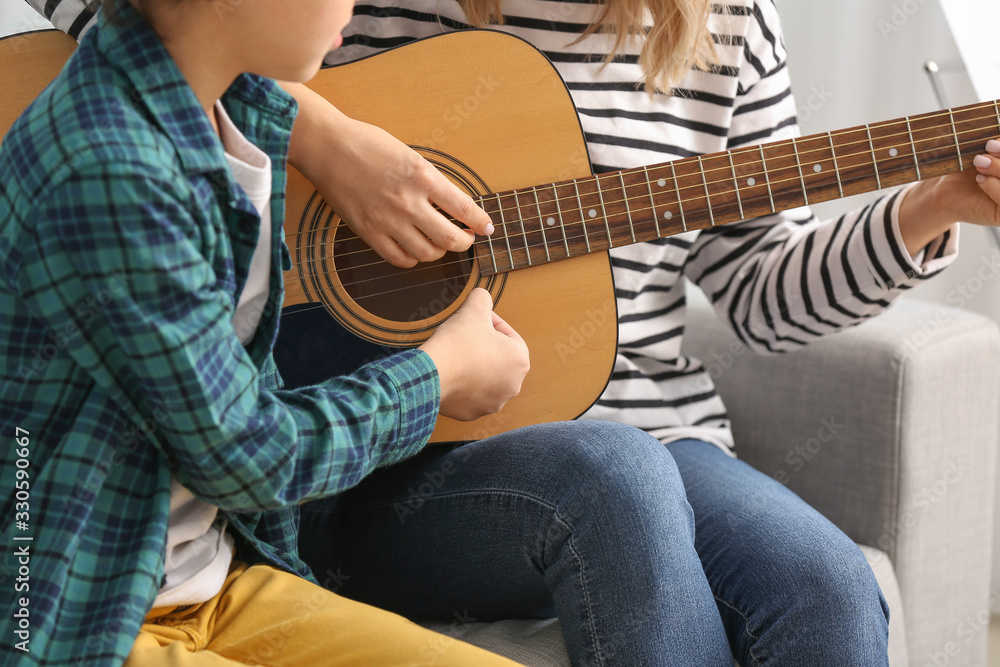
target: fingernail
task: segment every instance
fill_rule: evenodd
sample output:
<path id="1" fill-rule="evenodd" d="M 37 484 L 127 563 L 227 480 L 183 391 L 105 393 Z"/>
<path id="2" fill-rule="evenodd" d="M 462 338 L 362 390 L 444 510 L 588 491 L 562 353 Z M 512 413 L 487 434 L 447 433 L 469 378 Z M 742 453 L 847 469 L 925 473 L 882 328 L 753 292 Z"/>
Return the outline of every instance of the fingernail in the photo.
<path id="1" fill-rule="evenodd" d="M 1000 140 L 992 139 L 987 142 L 986 146 L 986 150 L 991 153 L 1000 153 Z"/>
<path id="2" fill-rule="evenodd" d="M 988 168 L 992 164 L 992 160 L 989 156 L 981 155 L 976 155 L 973 161 L 974 165 L 979 168 Z"/>
<path id="3" fill-rule="evenodd" d="M 984 175 L 980 174 L 976 176 L 976 181 L 980 184 L 984 183 L 987 179 L 988 178 Z"/>
<path id="4" fill-rule="evenodd" d="M 494 225 L 492 223 L 488 223 L 484 230 L 484 235 L 491 235 L 494 233 L 495 229 Z"/>

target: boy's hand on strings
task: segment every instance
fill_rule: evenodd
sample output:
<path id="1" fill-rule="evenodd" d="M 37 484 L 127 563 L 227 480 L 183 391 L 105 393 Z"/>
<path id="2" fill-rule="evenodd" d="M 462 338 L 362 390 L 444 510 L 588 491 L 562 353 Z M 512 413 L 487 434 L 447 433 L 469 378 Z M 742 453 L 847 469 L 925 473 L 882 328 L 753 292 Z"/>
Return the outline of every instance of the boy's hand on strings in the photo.
<path id="1" fill-rule="evenodd" d="M 447 251 L 463 251 L 471 247 L 475 234 L 488 235 L 493 231 L 490 218 L 472 199 L 417 153 L 388 133 L 375 126 L 347 117 L 324 98 L 302 84 L 282 83 L 296 99 L 301 107 L 293 129 L 289 161 L 309 179 L 334 211 L 367 243 L 381 256 L 393 265 L 406 267 L 440 258 Z M 448 216 L 463 224 L 466 228 L 450 220 Z"/>
<path id="2" fill-rule="evenodd" d="M 461 252 L 470 248 L 476 234 L 489 235 L 493 230 L 490 218 L 472 199 L 417 153 L 381 129 L 358 121 L 352 121 L 356 125 L 350 141 L 346 141 L 343 150 L 353 152 L 355 167 L 340 175 L 341 184 L 327 201 L 349 226 L 384 259 L 397 266 L 406 267 L 440 258 L 446 251 Z M 455 224 L 447 216 L 466 224 L 468 229 Z M 351 192 L 350 199 L 340 195 Z"/>
<path id="3" fill-rule="evenodd" d="M 468 421 L 499 411 L 505 403 L 517 394 L 530 365 L 528 349 L 522 338 L 500 317 L 492 311 L 492 301 L 488 291 L 478 288 L 472 291 L 462 305 L 420 348 L 430 355 L 439 371 L 441 390 L 440 414 L 462 421 Z"/>

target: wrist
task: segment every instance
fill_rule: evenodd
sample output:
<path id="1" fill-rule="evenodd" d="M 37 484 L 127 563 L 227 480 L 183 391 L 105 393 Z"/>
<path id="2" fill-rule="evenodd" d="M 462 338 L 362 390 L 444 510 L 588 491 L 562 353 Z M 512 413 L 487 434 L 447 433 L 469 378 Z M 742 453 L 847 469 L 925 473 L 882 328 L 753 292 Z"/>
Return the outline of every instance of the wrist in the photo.
<path id="1" fill-rule="evenodd" d="M 944 233 L 957 221 L 948 207 L 947 183 L 945 179 L 934 179 L 917 183 L 905 191 L 898 212 L 898 221 L 900 236 L 906 249 L 912 258 L 935 239 Z"/>
<path id="2" fill-rule="evenodd" d="M 451 356 L 445 347 L 437 345 L 437 341 L 432 338 L 420 345 L 418 349 L 426 354 L 437 373 L 440 398 L 441 402 L 446 402 L 450 396 L 451 391 L 454 387 L 453 367 L 451 364 Z"/>
<path id="3" fill-rule="evenodd" d="M 336 136 L 339 126 L 350 120 L 324 98 L 303 84 L 297 83 L 280 82 L 281 86 L 296 99 L 299 109 L 292 130 L 287 161 L 313 183 L 321 181 L 323 169 L 332 161 L 325 139 Z"/>

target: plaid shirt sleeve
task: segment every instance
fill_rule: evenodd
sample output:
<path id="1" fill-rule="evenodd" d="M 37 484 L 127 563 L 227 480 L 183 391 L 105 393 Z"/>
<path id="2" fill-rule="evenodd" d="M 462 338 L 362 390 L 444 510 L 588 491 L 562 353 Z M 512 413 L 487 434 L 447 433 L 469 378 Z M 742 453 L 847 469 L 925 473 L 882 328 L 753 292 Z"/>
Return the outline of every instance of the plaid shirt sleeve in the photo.
<path id="1" fill-rule="evenodd" d="M 433 428 L 439 399 L 437 373 L 427 354 L 414 350 L 364 367 L 355 374 L 302 390 L 269 392 L 260 388 L 259 371 L 235 337 L 231 323 L 235 286 L 219 278 L 233 272 L 218 270 L 217 262 L 232 262 L 225 229 L 199 221 L 182 186 L 152 168 L 104 160 L 76 169 L 40 202 L 18 245 L 22 257 L 16 283 L 28 307 L 50 330 L 61 331 L 73 325 L 78 304 L 124 275 L 127 288 L 93 313 L 90 322 L 74 322 L 81 330 L 67 352 L 122 409 L 135 416 L 159 415 L 156 436 L 179 480 L 203 499 L 233 513 L 276 509 L 347 489 L 377 466 L 405 457 L 423 446 Z"/>

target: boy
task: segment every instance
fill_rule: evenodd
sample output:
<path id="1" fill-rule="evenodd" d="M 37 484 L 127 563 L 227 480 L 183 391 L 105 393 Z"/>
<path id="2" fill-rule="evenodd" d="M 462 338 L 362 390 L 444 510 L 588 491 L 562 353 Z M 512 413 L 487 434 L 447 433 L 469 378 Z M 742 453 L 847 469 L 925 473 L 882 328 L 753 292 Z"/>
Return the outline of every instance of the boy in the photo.
<path id="1" fill-rule="evenodd" d="M 285 158 L 296 105 L 268 77 L 300 82 L 312 76 L 351 15 L 348 0 L 263 1 L 247 3 L 220 20 L 210 3 L 190 0 L 108 5 L 61 75 L 16 123 L 0 147 L 1 268 L 0 425 L 17 446 L 3 449 L 4 564 L 8 572 L 27 568 L 24 588 L 3 606 L 4 652 L 27 664 L 359 664 L 408 664 L 432 654 L 436 664 L 514 664 L 433 634 L 398 617 L 324 592 L 296 552 L 298 504 L 348 488 L 376 468 L 413 454 L 426 443 L 438 412 L 466 420 L 497 410 L 518 390 L 528 365 L 527 350 L 515 332 L 490 311 L 489 297 L 480 290 L 422 347 L 367 366 L 354 375 L 295 392 L 281 391 L 271 356 L 288 257 L 281 235 Z"/>

